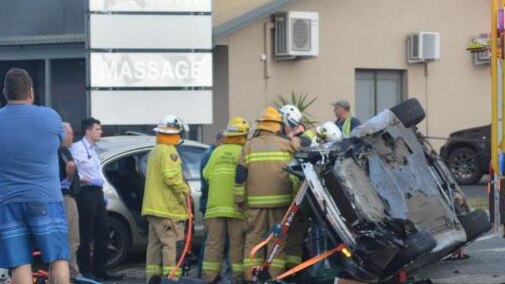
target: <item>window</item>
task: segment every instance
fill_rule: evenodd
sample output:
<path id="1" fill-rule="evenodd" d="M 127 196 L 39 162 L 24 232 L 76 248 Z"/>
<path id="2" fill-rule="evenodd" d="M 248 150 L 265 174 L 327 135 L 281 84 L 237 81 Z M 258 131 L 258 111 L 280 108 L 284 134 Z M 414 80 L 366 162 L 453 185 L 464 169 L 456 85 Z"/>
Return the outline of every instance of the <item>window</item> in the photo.
<path id="1" fill-rule="evenodd" d="M 206 149 L 201 147 L 191 146 L 181 146 L 178 150 L 180 155 L 183 162 L 183 167 L 186 179 L 189 180 L 200 180 L 200 164 L 204 153 Z"/>
<path id="2" fill-rule="evenodd" d="M 403 99 L 403 78 L 404 71 L 400 70 L 384 70 L 362 69 L 357 69 L 355 75 L 355 115 L 363 122 L 367 120 L 383 110 L 398 104 Z"/>
<path id="3" fill-rule="evenodd" d="M 141 152 L 139 153 L 131 154 L 121 157 L 110 162 L 105 165 L 103 171 L 107 179 L 114 187 L 122 199 L 131 210 L 140 214 L 145 182 L 145 168 L 142 164 L 144 157 L 148 155 L 148 152 Z"/>
<path id="4" fill-rule="evenodd" d="M 182 160 L 183 171 L 186 179 L 189 181 L 198 181 L 200 178 L 200 164 L 204 153 L 206 149 L 201 147 L 191 146 L 182 146 L 178 148 L 178 152 Z M 149 152 L 140 158 L 139 164 L 139 168 L 141 172 L 145 175 L 147 168 L 147 163 Z"/>

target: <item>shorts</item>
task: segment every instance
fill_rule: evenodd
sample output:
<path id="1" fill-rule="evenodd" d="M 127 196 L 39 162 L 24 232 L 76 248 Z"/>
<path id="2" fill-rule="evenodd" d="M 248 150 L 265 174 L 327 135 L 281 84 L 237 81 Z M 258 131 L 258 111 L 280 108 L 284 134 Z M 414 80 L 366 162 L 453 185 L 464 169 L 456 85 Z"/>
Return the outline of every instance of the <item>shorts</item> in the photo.
<path id="1" fill-rule="evenodd" d="M 34 248 L 38 248 L 41 253 L 42 262 L 50 263 L 59 260 L 69 260 L 68 226 L 63 202 L 26 202 L 24 203 L 13 203 L 0 206 L 0 267 L 5 268 L 12 268 L 32 263 L 32 256 Z"/>

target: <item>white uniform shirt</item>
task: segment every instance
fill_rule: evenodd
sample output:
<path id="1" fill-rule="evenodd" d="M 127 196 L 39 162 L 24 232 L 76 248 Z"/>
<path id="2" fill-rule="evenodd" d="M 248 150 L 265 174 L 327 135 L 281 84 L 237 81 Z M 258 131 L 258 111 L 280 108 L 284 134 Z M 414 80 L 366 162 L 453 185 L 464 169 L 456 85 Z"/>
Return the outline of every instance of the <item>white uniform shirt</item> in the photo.
<path id="1" fill-rule="evenodd" d="M 100 159 L 98 155 L 98 149 L 96 144 L 91 145 L 85 137 L 83 139 L 74 143 L 70 149 L 70 151 L 76 163 L 77 168 L 81 179 L 85 176 L 89 178 L 89 180 L 98 179 L 103 179 L 101 173 Z"/>

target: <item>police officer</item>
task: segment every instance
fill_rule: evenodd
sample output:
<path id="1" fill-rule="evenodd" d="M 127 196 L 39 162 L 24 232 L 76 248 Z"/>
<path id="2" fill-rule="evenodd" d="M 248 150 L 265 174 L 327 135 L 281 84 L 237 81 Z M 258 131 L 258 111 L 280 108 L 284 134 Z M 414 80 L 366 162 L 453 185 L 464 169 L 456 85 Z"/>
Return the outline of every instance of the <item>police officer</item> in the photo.
<path id="1" fill-rule="evenodd" d="M 226 240 L 229 239 L 229 254 L 233 276 L 232 283 L 241 283 L 243 279 L 243 265 L 244 241 L 243 224 L 244 212 L 235 206 L 234 198 L 235 170 L 250 128 L 249 124 L 244 118 L 236 117 L 231 119 L 224 134 L 222 145 L 217 147 L 211 155 L 208 163 L 203 172 L 204 177 L 209 183 L 208 201 L 205 216 L 204 216 L 207 234 L 206 245 L 203 264 L 203 277 L 207 282 L 216 283 L 219 281 L 218 277 L 223 259 L 223 252 Z"/>
<path id="2" fill-rule="evenodd" d="M 149 222 L 149 230 L 148 245 L 146 255 L 146 283 L 152 282 L 171 273 L 175 268 L 178 257 L 182 251 L 184 242 L 185 224 L 189 216 L 187 208 L 186 195 L 191 191 L 183 175 L 180 157 L 176 148 L 182 141 L 181 135 L 188 129 L 181 119 L 173 115 L 167 115 L 154 130 L 156 134 L 156 145 L 153 149 L 148 159 L 146 181 L 141 215 L 146 217 Z M 182 271 L 178 270 L 175 276 L 180 276 Z"/>
<path id="3" fill-rule="evenodd" d="M 106 270 L 107 262 L 108 235 L 106 203 L 102 189 L 104 182 L 101 172 L 100 160 L 96 143 L 99 141 L 102 135 L 102 129 L 100 121 L 91 117 L 82 121 L 82 131 L 84 135 L 83 139 L 73 144 L 70 150 L 78 169 L 81 185 L 81 189 L 77 197 L 77 201 L 79 214 L 80 236 L 80 245 L 77 254 L 78 262 L 81 273 L 87 277 L 102 281 L 106 281 L 121 280 L 124 276 L 108 274 Z M 90 250 L 91 243 L 93 243 L 93 257 L 91 257 Z"/>
<path id="4" fill-rule="evenodd" d="M 256 135 L 245 144 L 237 166 L 236 173 L 235 203 L 240 208 L 247 207 L 245 219 L 246 236 L 244 254 L 244 269 L 249 269 L 260 264 L 264 257 L 264 251 L 260 251 L 256 258 L 252 259 L 249 256 L 251 249 L 260 242 L 270 228 L 281 221 L 292 200 L 294 190 L 290 176 L 284 169 L 290 161 L 294 152 L 299 146 L 299 141 L 280 135 L 283 123 L 281 115 L 274 107 L 267 107 L 258 122 Z M 281 252 L 273 260 L 269 270 L 273 278 L 285 270 L 286 262 L 284 249 L 281 247 Z M 250 275 L 246 274 L 245 280 L 251 281 Z M 271 243 L 267 249 L 271 249 Z"/>

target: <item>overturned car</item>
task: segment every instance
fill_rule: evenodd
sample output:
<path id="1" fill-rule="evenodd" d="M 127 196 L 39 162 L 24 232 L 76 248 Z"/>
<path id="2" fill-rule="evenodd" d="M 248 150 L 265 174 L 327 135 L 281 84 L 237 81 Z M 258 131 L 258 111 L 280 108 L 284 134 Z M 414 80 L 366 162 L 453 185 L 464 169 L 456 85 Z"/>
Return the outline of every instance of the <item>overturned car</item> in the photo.
<path id="1" fill-rule="evenodd" d="M 353 131 L 351 137 L 335 143 L 300 149 L 295 155 L 295 161 L 289 170 L 305 179 L 308 186 L 307 195 L 313 216 L 324 227 L 330 241 L 335 245 L 343 243 L 353 252 L 347 257 L 340 257 L 339 261 L 344 270 L 357 280 L 367 282 L 380 282 L 393 276 L 401 269 L 413 270 L 437 262 L 491 229 L 487 213 L 482 210 L 471 210 L 465 201 L 464 196 L 449 170 L 438 155 L 415 127 L 425 116 L 424 110 L 416 99 L 410 99 L 392 108 L 384 111 Z"/>

